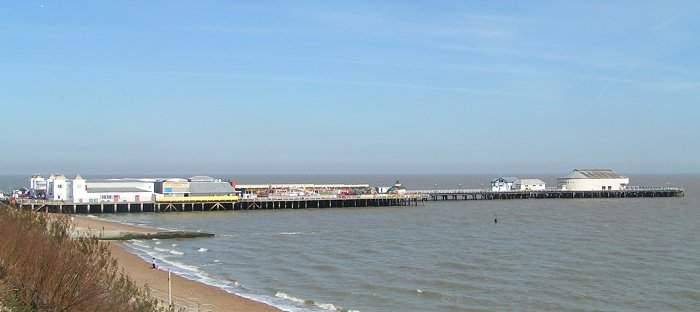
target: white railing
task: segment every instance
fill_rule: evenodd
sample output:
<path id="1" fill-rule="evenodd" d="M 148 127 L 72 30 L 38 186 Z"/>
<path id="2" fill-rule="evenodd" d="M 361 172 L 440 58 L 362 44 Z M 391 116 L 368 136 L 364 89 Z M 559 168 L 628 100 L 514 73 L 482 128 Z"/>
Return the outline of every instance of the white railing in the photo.
<path id="1" fill-rule="evenodd" d="M 407 193 L 412 194 L 453 194 L 470 193 L 487 192 L 490 190 L 482 189 L 446 189 L 442 190 L 411 190 L 407 191 Z"/>
<path id="2" fill-rule="evenodd" d="M 33 199 L 19 198 L 16 202 L 27 205 L 35 204 L 36 205 L 41 205 L 45 204 L 50 205 L 94 205 L 105 204 L 109 205 L 118 204 L 147 204 L 154 203 L 151 201 L 143 201 L 135 202 L 121 201 L 117 202 L 111 201 L 86 202 L 76 202 L 60 200 Z"/>
<path id="3" fill-rule="evenodd" d="M 521 190 L 499 191 L 493 191 L 489 189 L 444 189 L 422 190 L 411 190 L 407 191 L 407 194 L 421 195 L 427 195 L 438 194 L 443 195 L 458 194 L 489 193 L 501 193 L 514 192 L 518 193 L 529 192 L 571 192 L 575 190 L 568 190 L 555 187 L 548 187 L 543 190 Z M 584 190 L 589 192 L 606 191 L 683 191 L 683 188 L 668 186 L 661 187 L 655 186 L 628 186 L 622 190 Z M 576 190 L 578 192 L 581 190 Z"/>
<path id="4" fill-rule="evenodd" d="M 364 195 L 329 195 L 307 196 L 281 196 L 277 195 L 273 196 L 250 198 L 243 198 L 242 201 L 278 201 L 282 200 L 287 201 L 295 201 L 318 200 L 344 200 L 367 199 L 369 200 L 374 199 L 413 199 L 419 197 L 421 194 L 415 194 L 412 192 L 408 192 L 405 194 L 386 194 Z"/>

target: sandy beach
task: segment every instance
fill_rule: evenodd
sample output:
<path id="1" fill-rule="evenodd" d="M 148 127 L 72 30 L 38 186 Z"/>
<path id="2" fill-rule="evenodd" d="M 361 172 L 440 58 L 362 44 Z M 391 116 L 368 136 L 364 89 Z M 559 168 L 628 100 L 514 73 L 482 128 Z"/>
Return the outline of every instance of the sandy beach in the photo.
<path id="1" fill-rule="evenodd" d="M 228 293 L 221 289 L 177 276 L 172 274 L 172 282 L 173 300 L 176 306 L 190 308 L 186 311 L 195 311 L 195 304 L 200 303 L 199 311 L 280 311 L 280 310 L 265 304 L 254 301 L 232 294 Z M 159 270 L 153 270 L 150 263 L 144 261 L 136 255 L 129 253 L 120 243 L 109 242 L 113 256 L 124 270 L 138 285 L 147 286 L 152 290 L 153 295 L 162 300 L 167 300 L 168 288 L 168 272 Z M 77 229 L 83 229 L 145 233 L 152 233 L 158 230 L 121 224 L 83 216 L 73 216 L 72 221 Z"/>

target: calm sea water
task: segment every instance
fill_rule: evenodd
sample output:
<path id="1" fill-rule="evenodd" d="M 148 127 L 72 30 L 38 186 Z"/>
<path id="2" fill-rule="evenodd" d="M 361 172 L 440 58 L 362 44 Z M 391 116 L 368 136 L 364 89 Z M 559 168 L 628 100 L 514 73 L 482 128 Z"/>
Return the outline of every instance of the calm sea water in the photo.
<path id="1" fill-rule="evenodd" d="M 292 311 L 325 311 L 342 308 L 361 311 L 700 311 L 700 176 L 631 176 L 635 185 L 678 185 L 687 188 L 685 198 L 473 201 L 437 202 L 415 207 L 320 209 L 232 212 L 111 215 L 106 217 L 118 221 L 173 229 L 200 230 L 215 233 L 215 238 L 188 240 L 134 241 L 127 245 L 143 257 L 157 256 L 163 265 L 183 275 Z M 466 176 L 406 176 L 401 179 L 409 188 L 452 187 L 461 184 L 465 187 L 478 187 L 488 182 L 488 177 Z M 393 183 L 394 177 L 283 177 L 249 177 L 238 182 L 292 181 Z"/>

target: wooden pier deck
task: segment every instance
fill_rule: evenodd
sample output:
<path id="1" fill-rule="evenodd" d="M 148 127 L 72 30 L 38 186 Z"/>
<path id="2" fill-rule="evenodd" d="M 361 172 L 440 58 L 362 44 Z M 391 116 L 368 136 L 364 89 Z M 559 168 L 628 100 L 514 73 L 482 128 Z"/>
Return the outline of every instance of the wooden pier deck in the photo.
<path id="1" fill-rule="evenodd" d="M 629 187 L 623 190 L 577 191 L 568 190 L 550 189 L 539 191 L 494 191 L 478 189 L 426 190 L 412 190 L 403 195 L 367 195 L 345 196 L 295 197 L 260 198 L 225 201 L 209 201 L 169 202 L 165 201 L 132 203 L 120 202 L 82 203 L 73 203 L 58 201 L 36 200 L 19 200 L 15 205 L 22 208 L 55 213 L 81 214 L 125 213 L 153 212 L 157 213 L 170 212 L 197 212 L 235 210 L 327 208 L 375 207 L 390 206 L 407 206 L 418 205 L 427 201 L 466 200 L 544 199 L 643 198 L 659 198 L 682 197 L 686 194 L 683 188 L 672 187 Z"/>
<path id="2" fill-rule="evenodd" d="M 166 212 L 197 212 L 235 210 L 282 209 L 329 208 L 370 207 L 395 206 L 405 206 L 418 205 L 425 199 L 421 196 L 410 194 L 412 195 L 369 196 L 365 195 L 357 196 L 315 197 L 262 198 L 246 199 L 227 201 L 209 201 L 169 202 L 161 200 L 157 202 L 150 202 L 128 203 L 124 202 L 74 203 L 58 201 L 36 200 L 19 200 L 15 205 L 21 208 L 44 212 L 74 214 L 130 213 L 151 212 L 159 213 Z"/>
<path id="3" fill-rule="evenodd" d="M 424 200 L 434 201 L 453 200 L 494 200 L 517 199 L 569 199 L 592 198 L 642 198 L 665 197 L 683 197 L 685 193 L 684 189 L 675 187 L 629 187 L 624 190 L 607 190 L 585 191 L 564 190 L 556 189 L 549 189 L 538 191 L 494 191 L 478 189 L 425 190 L 411 191 L 414 194 L 420 194 Z"/>

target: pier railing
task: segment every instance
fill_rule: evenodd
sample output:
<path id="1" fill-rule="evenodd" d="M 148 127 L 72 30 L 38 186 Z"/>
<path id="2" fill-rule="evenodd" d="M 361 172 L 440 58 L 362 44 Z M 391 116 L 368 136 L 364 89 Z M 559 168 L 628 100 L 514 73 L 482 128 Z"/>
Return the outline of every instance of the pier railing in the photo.
<path id="1" fill-rule="evenodd" d="M 568 191 L 563 189 L 554 187 L 548 187 L 542 190 L 521 190 L 499 191 L 495 191 L 488 189 L 440 189 L 418 190 L 411 190 L 407 191 L 407 194 L 417 195 L 424 194 L 428 195 L 439 194 L 460 194 L 483 193 L 492 193 L 515 192 L 525 192 L 529 193 L 536 192 L 545 192 Z M 667 186 L 660 187 L 658 186 L 628 186 L 624 189 L 620 190 L 585 190 L 588 191 L 605 191 L 612 192 L 619 191 L 617 192 L 626 191 L 683 191 L 681 187 Z"/>

